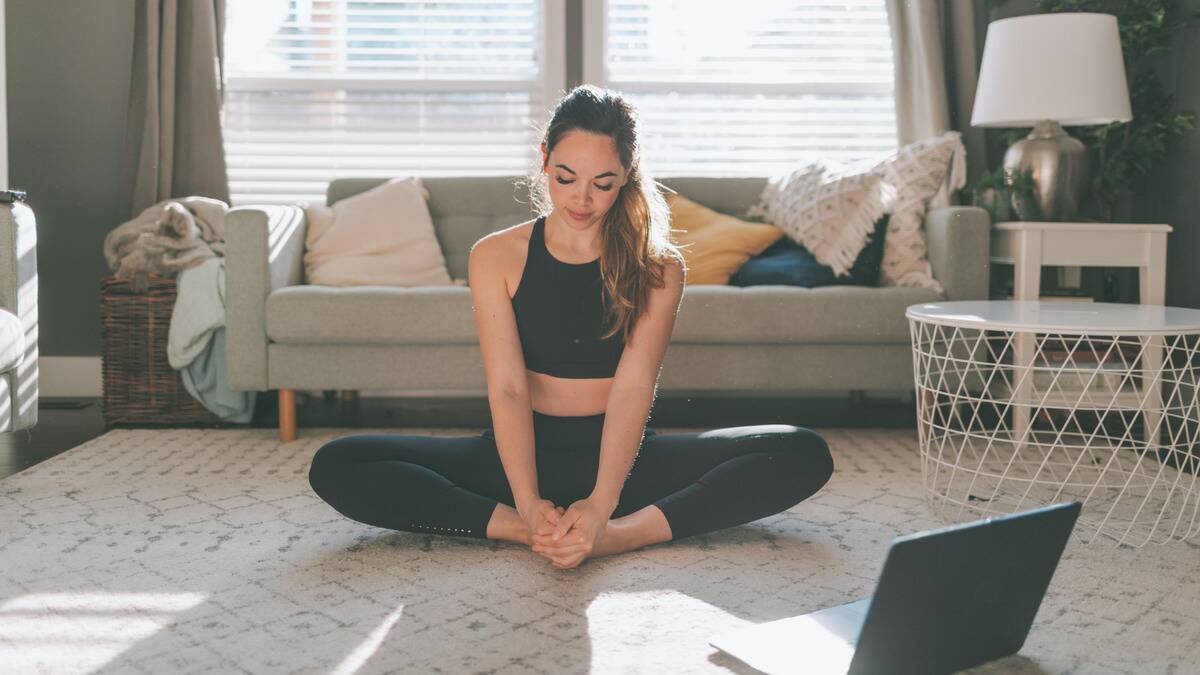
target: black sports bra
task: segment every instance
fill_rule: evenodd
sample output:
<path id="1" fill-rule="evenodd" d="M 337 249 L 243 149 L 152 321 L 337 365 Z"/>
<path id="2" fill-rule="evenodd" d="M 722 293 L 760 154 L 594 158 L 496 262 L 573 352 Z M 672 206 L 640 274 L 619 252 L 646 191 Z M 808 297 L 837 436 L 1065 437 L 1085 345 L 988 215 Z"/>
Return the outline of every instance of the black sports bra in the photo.
<path id="1" fill-rule="evenodd" d="M 563 378 L 606 378 L 614 375 L 625 345 L 621 332 L 601 341 L 604 314 L 599 259 L 579 264 L 563 263 L 549 254 L 544 241 L 545 215 L 533 224 L 524 270 L 512 303 L 526 366 L 529 370 Z"/>

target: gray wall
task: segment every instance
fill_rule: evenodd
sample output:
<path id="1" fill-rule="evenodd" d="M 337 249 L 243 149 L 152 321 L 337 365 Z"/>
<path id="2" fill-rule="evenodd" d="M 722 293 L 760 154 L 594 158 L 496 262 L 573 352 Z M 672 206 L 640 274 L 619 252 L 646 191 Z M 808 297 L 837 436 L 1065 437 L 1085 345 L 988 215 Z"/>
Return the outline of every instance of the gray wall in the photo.
<path id="1" fill-rule="evenodd" d="M 76 0 L 8 0 L 5 4 L 10 186 L 27 190 L 39 226 L 39 344 L 42 356 L 100 356 L 99 280 L 110 274 L 101 250 L 106 233 L 128 218 L 121 211 L 120 161 L 130 77 L 134 15 L 134 0 L 83 2 Z"/>
<path id="2" fill-rule="evenodd" d="M 83 2 L 76 0 L 6 0 L 6 40 L 10 185 L 27 190 L 38 218 L 41 307 L 40 352 L 46 356 L 96 356 L 100 355 L 99 280 L 111 273 L 102 255 L 103 236 L 129 217 L 123 212 L 119 168 L 129 83 L 134 0 Z M 1192 183 L 1200 171 L 1200 130 L 1194 130 L 1174 146 L 1167 161 L 1139 193 L 1134 218 L 1144 222 L 1168 222 L 1176 227 L 1170 241 L 1168 303 L 1200 308 L 1200 276 L 1189 268 L 1200 254 L 1200 193 Z M 1200 111 L 1200 79 L 1186 65 L 1200 60 L 1200 31 L 1194 29 L 1179 38 L 1161 68 L 1168 85 L 1175 89 L 1179 109 Z M 567 52 L 580 44 L 581 0 L 569 0 L 567 7 Z M 1031 0 L 1012 0 L 997 11 L 994 18 L 1028 13 Z M 577 53 L 568 60 L 568 86 L 581 82 L 581 67 Z M 1185 0 L 1185 4 L 1200 8 L 1200 0 Z"/>
<path id="3" fill-rule="evenodd" d="M 1169 52 L 1161 62 L 1159 72 L 1167 89 L 1175 94 L 1175 110 L 1196 113 L 1196 125 L 1184 136 L 1174 141 L 1163 164 L 1154 172 L 1140 193 L 1135 208 L 1139 217 L 1147 222 L 1170 223 L 1174 229 L 1168 240 L 1167 304 L 1181 307 L 1200 308 L 1200 272 L 1196 261 L 1200 258 L 1200 118 L 1200 78 L 1195 67 L 1200 61 L 1200 26 L 1194 25 L 1176 36 Z M 1180 7 L 1193 12 L 1200 11 L 1200 0 L 1182 0 Z"/>

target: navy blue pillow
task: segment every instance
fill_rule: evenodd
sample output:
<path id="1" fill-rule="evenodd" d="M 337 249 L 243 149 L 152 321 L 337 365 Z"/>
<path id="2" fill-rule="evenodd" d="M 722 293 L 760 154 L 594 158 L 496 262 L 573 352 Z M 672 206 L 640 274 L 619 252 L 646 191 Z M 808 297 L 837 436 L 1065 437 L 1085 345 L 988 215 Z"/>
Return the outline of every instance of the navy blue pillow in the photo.
<path id="1" fill-rule="evenodd" d="M 806 248 L 786 235 L 757 256 L 753 257 L 732 276 L 729 283 L 734 286 L 783 285 L 810 287 L 842 285 L 876 286 L 880 273 L 885 233 L 889 216 L 885 213 L 875 224 L 874 230 L 846 276 L 836 277 L 832 269 L 818 262 Z"/>

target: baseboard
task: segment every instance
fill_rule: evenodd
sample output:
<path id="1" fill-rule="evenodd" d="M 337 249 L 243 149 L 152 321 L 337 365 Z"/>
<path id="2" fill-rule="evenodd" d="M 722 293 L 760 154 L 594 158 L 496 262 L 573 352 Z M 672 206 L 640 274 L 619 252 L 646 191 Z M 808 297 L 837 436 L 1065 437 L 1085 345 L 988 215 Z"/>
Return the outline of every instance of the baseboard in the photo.
<path id="1" fill-rule="evenodd" d="M 38 381 L 39 397 L 102 397 L 101 357 L 54 357 L 40 356 L 38 364 L 39 368 Z"/>

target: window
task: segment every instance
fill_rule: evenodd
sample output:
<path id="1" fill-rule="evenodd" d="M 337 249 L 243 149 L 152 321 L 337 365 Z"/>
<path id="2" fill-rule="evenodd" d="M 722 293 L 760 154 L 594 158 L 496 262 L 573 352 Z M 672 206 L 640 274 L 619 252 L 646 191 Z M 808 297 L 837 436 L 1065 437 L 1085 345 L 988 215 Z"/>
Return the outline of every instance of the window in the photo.
<path id="1" fill-rule="evenodd" d="M 365 176 L 521 175 L 537 160 L 537 129 L 565 85 L 562 4 L 557 0 L 472 1 L 229 0 L 225 34 L 226 89 L 223 124 L 232 204 L 310 202 L 323 203 L 328 182 L 336 177 Z"/>
<path id="2" fill-rule="evenodd" d="M 624 92 L 638 107 L 641 119 L 644 160 L 651 175 L 728 175 L 767 176 L 793 169 L 800 160 L 826 158 L 855 162 L 897 148 L 892 45 L 884 0 L 849 0 L 834 3 L 811 0 L 758 0 L 734 2 L 587 0 L 584 11 L 584 80 Z"/>

